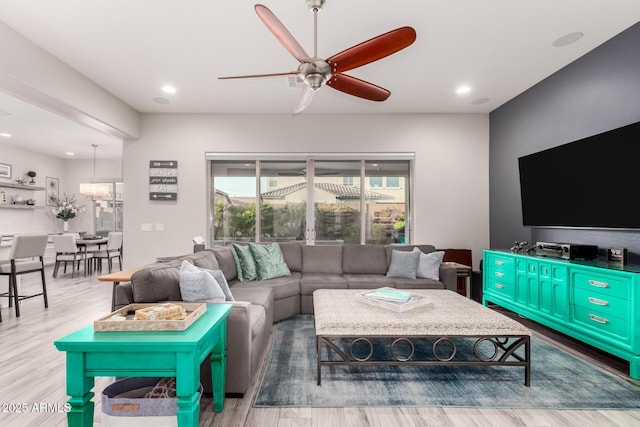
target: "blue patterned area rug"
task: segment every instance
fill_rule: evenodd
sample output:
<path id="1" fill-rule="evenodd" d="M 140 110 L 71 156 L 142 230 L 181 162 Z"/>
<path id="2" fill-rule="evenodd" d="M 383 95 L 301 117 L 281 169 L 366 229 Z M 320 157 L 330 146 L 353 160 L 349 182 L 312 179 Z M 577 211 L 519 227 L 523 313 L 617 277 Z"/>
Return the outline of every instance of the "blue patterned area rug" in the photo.
<path id="1" fill-rule="evenodd" d="M 524 386 L 524 367 L 450 367 L 434 366 L 368 367 L 322 366 L 322 386 L 316 386 L 316 344 L 313 316 L 301 315 L 278 323 L 266 367 L 254 401 L 255 407 L 335 407 L 386 406 L 442 406 L 496 408 L 601 409 L 640 409 L 640 386 L 606 372 L 551 345 L 540 338 L 532 336 L 532 348 L 531 387 Z M 416 354 L 424 351 L 416 345 Z M 466 351 L 460 346 L 457 351 Z"/>

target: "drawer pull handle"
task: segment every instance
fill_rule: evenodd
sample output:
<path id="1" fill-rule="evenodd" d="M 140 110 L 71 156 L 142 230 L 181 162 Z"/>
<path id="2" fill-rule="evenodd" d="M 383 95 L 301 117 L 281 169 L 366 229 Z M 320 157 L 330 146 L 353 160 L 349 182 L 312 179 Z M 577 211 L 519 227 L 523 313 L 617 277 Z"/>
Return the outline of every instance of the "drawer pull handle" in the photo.
<path id="1" fill-rule="evenodd" d="M 592 321 L 603 324 L 607 324 L 609 323 L 608 319 L 604 318 L 601 317 L 593 314 L 589 314 L 589 317 Z"/>
<path id="2" fill-rule="evenodd" d="M 496 259 L 495 264 L 501 266 L 505 264 L 503 261 L 497 260 Z"/>
<path id="3" fill-rule="evenodd" d="M 589 284 L 592 286 L 600 288 L 608 288 L 610 285 L 608 283 L 594 280 L 589 280 Z"/>
<path id="4" fill-rule="evenodd" d="M 503 277 L 505 276 L 504 273 L 499 272 L 495 272 L 495 276 L 499 277 Z"/>
<path id="5" fill-rule="evenodd" d="M 588 301 L 593 304 L 600 306 L 607 306 L 609 305 L 608 301 L 595 298 L 591 297 L 588 297 Z"/>
<path id="6" fill-rule="evenodd" d="M 493 285 L 498 289 L 504 289 L 504 285 L 498 284 L 497 283 Z"/>

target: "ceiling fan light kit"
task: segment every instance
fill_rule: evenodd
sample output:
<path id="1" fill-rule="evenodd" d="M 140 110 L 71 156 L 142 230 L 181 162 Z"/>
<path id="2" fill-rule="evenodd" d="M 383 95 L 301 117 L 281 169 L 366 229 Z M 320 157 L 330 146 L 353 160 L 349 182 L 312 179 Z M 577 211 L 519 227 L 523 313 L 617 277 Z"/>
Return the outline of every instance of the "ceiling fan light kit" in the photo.
<path id="1" fill-rule="evenodd" d="M 254 8 L 258 16 L 269 30 L 286 50 L 300 63 L 297 70 L 288 72 L 237 76 L 219 77 L 219 79 L 236 79 L 283 76 L 296 76 L 306 84 L 302 88 L 294 110 L 294 115 L 303 112 L 309 105 L 316 91 L 320 89 L 324 84 L 344 93 L 361 98 L 378 102 L 386 100 L 390 95 L 390 91 L 373 84 L 348 75 L 343 73 L 378 60 L 397 52 L 411 45 L 416 40 L 416 33 L 413 28 L 406 26 L 388 32 L 351 47 L 326 59 L 319 57 L 317 53 L 317 13 L 324 7 L 325 0 L 306 0 L 307 5 L 314 14 L 314 57 L 309 56 L 304 49 L 276 16 L 264 5 L 256 4 Z"/>

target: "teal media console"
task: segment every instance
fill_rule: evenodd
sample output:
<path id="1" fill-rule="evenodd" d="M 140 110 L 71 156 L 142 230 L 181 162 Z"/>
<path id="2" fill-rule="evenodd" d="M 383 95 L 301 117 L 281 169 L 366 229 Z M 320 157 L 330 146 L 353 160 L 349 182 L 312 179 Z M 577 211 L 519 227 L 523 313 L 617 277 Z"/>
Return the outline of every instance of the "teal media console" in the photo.
<path id="1" fill-rule="evenodd" d="M 531 255 L 514 254 L 508 251 L 484 250 L 483 255 L 483 304 L 493 303 L 630 362 L 630 377 L 640 380 L 640 265 L 619 265 L 596 261 L 565 260 Z"/>

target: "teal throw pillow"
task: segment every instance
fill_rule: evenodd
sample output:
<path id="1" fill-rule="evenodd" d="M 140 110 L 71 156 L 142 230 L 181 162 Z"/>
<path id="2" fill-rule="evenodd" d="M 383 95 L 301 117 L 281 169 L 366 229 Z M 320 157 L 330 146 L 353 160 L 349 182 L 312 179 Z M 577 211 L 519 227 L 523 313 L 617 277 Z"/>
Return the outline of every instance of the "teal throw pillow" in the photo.
<path id="1" fill-rule="evenodd" d="M 226 300 L 225 295 L 218 283 L 213 276 L 206 271 L 193 265 L 189 261 L 184 260 L 181 265 L 179 273 L 179 284 L 182 300 L 186 302 L 221 302 Z"/>
<path id="2" fill-rule="evenodd" d="M 251 252 L 249 246 L 232 243 L 233 252 L 238 274 L 238 280 L 242 282 L 256 280 L 258 277 L 255 261 Z"/>
<path id="3" fill-rule="evenodd" d="M 419 262 L 420 254 L 422 252 L 413 252 L 396 250 L 392 250 L 391 262 L 388 270 L 386 276 L 389 277 L 416 279 L 417 270 Z"/>
<path id="4" fill-rule="evenodd" d="M 278 243 L 266 244 L 261 244 L 249 243 L 249 247 L 257 266 L 258 278 L 261 280 L 291 275 L 290 271 L 286 263 L 282 252 Z"/>

